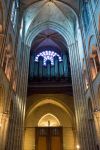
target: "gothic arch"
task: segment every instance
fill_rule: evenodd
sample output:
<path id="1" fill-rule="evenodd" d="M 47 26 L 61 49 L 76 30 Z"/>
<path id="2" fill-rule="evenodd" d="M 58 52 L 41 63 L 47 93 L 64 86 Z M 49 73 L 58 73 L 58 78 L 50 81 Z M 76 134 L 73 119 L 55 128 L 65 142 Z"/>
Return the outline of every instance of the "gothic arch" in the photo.
<path id="1" fill-rule="evenodd" d="M 69 31 L 65 28 L 58 24 L 50 21 L 51 22 L 44 22 L 40 24 L 35 27 L 34 26 L 34 30 L 32 29 L 27 35 L 25 41 L 25 45 L 29 46 L 30 48 L 32 43 L 32 42 L 36 36 L 44 30 L 48 29 L 48 28 L 57 32 L 63 36 L 66 41 L 68 45 L 72 44 L 74 42 L 74 38 L 70 32 L 71 31 Z"/>
<path id="2" fill-rule="evenodd" d="M 33 128 L 39 126 L 39 127 L 43 126 L 47 124 L 47 126 L 51 125 L 52 127 L 52 122 L 49 117 L 49 121 L 51 122 L 48 122 L 48 117 L 46 120 L 46 124 L 42 124 L 39 122 L 41 119 L 42 118 L 46 115 L 51 114 L 56 117 L 56 122 L 55 126 L 57 127 L 58 126 L 62 126 L 63 128 L 63 130 L 66 135 L 65 137 L 63 133 L 63 139 L 65 144 L 66 144 L 66 140 L 70 146 L 69 142 L 70 135 L 71 137 L 71 139 L 73 143 L 75 142 L 75 134 L 73 128 L 74 130 L 76 126 L 75 125 L 69 117 L 69 115 L 67 111 L 66 113 L 67 109 L 68 108 L 66 108 L 61 104 L 53 100 L 52 99 L 48 101 L 47 99 L 44 100 L 40 100 L 39 99 L 40 103 L 36 102 L 35 105 L 35 106 L 30 107 L 34 109 L 36 109 L 31 112 L 30 113 L 32 114 L 27 115 L 26 113 L 27 117 L 25 121 L 25 130 L 24 143 L 24 147 L 27 147 L 27 143 L 29 143 L 26 141 L 32 141 L 32 145 L 31 143 L 30 146 L 31 148 L 32 146 L 35 142 L 35 128 Z M 33 133 L 31 137 L 30 135 L 30 138 L 28 138 L 30 133 Z M 33 127 L 31 128 L 29 130 L 29 127 Z M 74 144 L 73 145 L 72 143 L 73 147 L 74 147 Z M 36 107 L 34 108 L 32 107 Z M 68 133 L 68 137 L 67 135 Z M 55 104 L 56 103 L 58 104 Z M 37 105 L 39 106 L 36 106 Z M 59 106 L 60 105 L 62 106 Z"/>
<path id="3" fill-rule="evenodd" d="M 60 122 L 58 118 L 54 115 L 50 113 L 46 113 L 48 114 L 43 115 L 40 119 L 38 123 L 38 126 L 60 126 Z M 51 122 L 51 123 L 50 124 L 50 122 Z"/>
<path id="4" fill-rule="evenodd" d="M 73 25 L 76 25 L 72 23 L 75 21 L 77 25 L 77 23 L 78 17 L 75 11 L 72 7 L 68 6 L 67 2 L 66 5 L 59 1 L 59 3 L 58 1 L 57 4 L 57 5 L 51 1 L 46 1 L 48 2 L 45 2 L 41 4 L 41 2 L 36 2 L 36 6 L 40 7 L 40 9 L 36 9 L 38 8 L 33 6 L 35 5 L 28 5 L 28 6 L 25 11 L 25 16 L 27 20 L 27 15 L 31 15 L 30 13 L 30 9 L 34 14 L 34 8 L 35 10 L 35 14 L 28 19 L 28 24 L 26 24 L 26 38 L 28 37 L 29 40 L 29 33 L 30 35 L 31 33 L 32 37 L 31 39 L 30 37 L 30 43 L 32 42 L 34 38 L 34 34 L 32 35 L 32 34 L 33 31 L 38 32 L 37 34 L 42 31 L 46 29 L 46 28 L 49 29 L 47 28 L 53 29 L 59 32 L 60 34 L 63 27 L 67 32 L 66 36 L 73 36 L 69 39 L 71 40 L 74 39 L 73 32 Z M 55 9 L 58 14 L 58 15 L 52 10 Z M 65 21 L 65 24 L 63 24 L 63 20 L 62 19 L 66 20 Z M 56 15 L 57 20 L 56 18 L 55 20 L 55 17 L 51 17 Z M 45 14 L 44 12 L 44 8 L 46 12 Z M 58 7 L 61 6 L 62 8 L 62 9 Z M 49 5 L 51 6 L 53 7 L 49 7 Z M 58 17 L 59 15 L 60 17 L 60 18 Z M 69 14 L 71 15 L 66 15 Z M 50 12 L 49 10 L 50 8 Z M 48 18 L 49 16 L 49 20 Z M 64 10 L 63 8 L 64 7 Z M 43 27 L 44 26 L 46 27 Z M 39 29 L 40 28 L 42 29 Z M 38 29 L 40 30 L 37 30 Z"/>
<path id="5" fill-rule="evenodd" d="M 75 126 L 75 120 L 73 112 L 71 111 L 69 107 L 60 100 L 54 98 L 50 98 L 46 97 L 48 98 L 39 99 L 34 103 L 31 105 L 31 108 L 30 106 L 26 113 L 26 121 L 27 119 L 32 112 L 39 107 L 47 104 L 51 104 L 56 106 L 63 110 L 65 112 L 66 112 L 70 119 L 73 125 Z"/>

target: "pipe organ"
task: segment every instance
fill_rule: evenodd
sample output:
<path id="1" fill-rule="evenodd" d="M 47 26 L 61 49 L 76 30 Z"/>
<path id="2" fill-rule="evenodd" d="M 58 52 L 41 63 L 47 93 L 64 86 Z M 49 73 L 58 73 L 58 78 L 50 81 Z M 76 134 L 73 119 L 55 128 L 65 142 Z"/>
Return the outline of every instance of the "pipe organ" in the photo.
<path id="1" fill-rule="evenodd" d="M 46 56 L 45 60 L 46 58 L 47 60 L 46 59 L 44 64 L 44 60 L 43 55 L 41 56 L 39 56 L 39 54 L 37 59 L 35 55 L 31 55 L 30 58 L 31 56 L 30 60 L 29 79 L 31 79 L 33 81 L 35 80 L 36 82 L 36 78 L 38 80 L 56 80 L 67 79 L 67 77 L 69 77 L 70 72 L 69 67 L 70 69 L 69 63 L 69 59 L 68 55 L 64 54 L 61 55 L 61 56 L 57 54 L 57 55 L 54 56 L 52 62 L 51 61 L 52 57 L 51 59 L 51 56 Z"/>

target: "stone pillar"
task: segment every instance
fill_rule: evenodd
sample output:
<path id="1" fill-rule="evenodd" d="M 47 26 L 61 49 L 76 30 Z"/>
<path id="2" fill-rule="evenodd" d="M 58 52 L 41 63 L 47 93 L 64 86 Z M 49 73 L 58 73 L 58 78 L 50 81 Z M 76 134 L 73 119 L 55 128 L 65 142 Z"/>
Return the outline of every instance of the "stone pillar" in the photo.
<path id="1" fill-rule="evenodd" d="M 81 65 L 79 52 L 77 40 L 75 43 L 70 45 L 69 48 L 69 53 L 71 68 L 72 79 L 73 91 L 74 99 L 75 109 L 76 119 L 77 127 L 77 131 L 78 139 L 80 144 L 80 148 L 81 150 L 85 150 L 96 149 L 95 144 L 95 133 L 93 132 L 91 136 L 89 127 L 88 123 L 89 124 L 88 116 L 87 118 L 86 104 L 87 98 L 86 100 L 85 93 L 84 84 L 82 74 L 82 70 Z"/>

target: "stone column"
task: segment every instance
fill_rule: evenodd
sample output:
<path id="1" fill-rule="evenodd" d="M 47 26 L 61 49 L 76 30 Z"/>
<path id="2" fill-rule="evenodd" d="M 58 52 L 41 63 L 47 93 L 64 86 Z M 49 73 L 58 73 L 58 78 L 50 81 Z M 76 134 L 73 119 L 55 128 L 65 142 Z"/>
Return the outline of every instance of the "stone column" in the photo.
<path id="1" fill-rule="evenodd" d="M 84 84 L 82 74 L 82 70 L 81 65 L 79 52 L 77 40 L 76 42 L 70 45 L 69 48 L 69 53 L 71 68 L 72 79 L 73 91 L 74 98 L 75 110 L 76 117 L 77 129 L 78 140 L 79 140 L 81 150 L 88 150 L 97 148 L 95 146 L 95 132 L 92 133 L 92 135 L 90 134 L 89 123 L 88 116 L 87 118 L 86 104 L 87 98 L 86 100 L 85 93 Z"/>

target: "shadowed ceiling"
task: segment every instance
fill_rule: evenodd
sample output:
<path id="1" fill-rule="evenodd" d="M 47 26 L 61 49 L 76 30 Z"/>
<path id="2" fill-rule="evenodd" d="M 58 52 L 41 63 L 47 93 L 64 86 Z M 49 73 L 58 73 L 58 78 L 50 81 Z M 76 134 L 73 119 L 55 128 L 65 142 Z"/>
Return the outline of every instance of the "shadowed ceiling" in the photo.
<path id="1" fill-rule="evenodd" d="M 69 41 L 74 39 L 75 31 L 77 24 L 77 16 L 79 8 L 78 1 L 79 0 L 22 0 L 24 9 L 25 9 L 24 13 L 25 19 L 25 31 L 26 41 L 29 41 L 29 44 L 28 44 L 31 50 L 31 52 L 34 51 L 38 50 L 44 47 L 49 46 L 58 48 L 60 50 L 67 50 L 67 46 L 68 42 Z M 61 91 L 65 92 L 66 90 L 64 89 L 67 89 L 68 93 L 71 93 L 72 95 L 72 87 L 71 83 L 65 86 L 61 83 L 62 85 L 57 85 L 55 86 L 60 88 L 58 88 L 59 93 Z M 68 36 L 67 40 L 63 39 L 66 37 L 60 35 L 60 31 L 63 29 L 67 31 Z M 53 30 L 50 25 L 52 23 L 59 27 L 58 31 L 57 29 L 53 27 Z M 47 26 L 43 29 L 40 30 L 38 29 L 39 25 L 41 28 L 43 23 L 44 24 Z M 48 90 L 51 92 L 53 92 L 55 88 L 56 87 L 52 87 L 53 88 Z M 33 84 L 29 86 L 32 90 L 33 93 Z M 45 87 L 45 91 L 46 93 L 47 86 L 46 84 Z M 41 87 L 37 90 L 40 91 Z M 70 35 L 71 39 L 69 39 L 69 37 Z M 35 85 L 35 89 L 36 91 L 36 87 Z M 62 91 L 61 89 L 62 87 Z"/>
<path id="2" fill-rule="evenodd" d="M 43 47 L 52 47 L 53 48 L 54 47 L 62 51 L 66 51 L 67 49 L 67 44 L 65 40 L 59 33 L 54 31 L 50 29 L 47 29 L 43 31 L 36 36 L 32 43 L 31 51 L 35 51 L 42 48 Z"/>
<path id="3" fill-rule="evenodd" d="M 29 7 L 29 6 L 39 2 L 42 1 L 47 2 L 45 3 L 50 2 L 52 2 L 56 4 L 56 3 L 60 1 L 62 4 L 68 5 L 73 8 L 77 13 L 79 9 L 79 0 L 22 0 L 22 4 L 23 3 L 25 7 Z"/>
<path id="4" fill-rule="evenodd" d="M 41 24 L 45 23 L 48 27 L 50 30 L 50 23 L 55 23 L 68 30 L 68 32 L 71 32 L 71 35 L 75 36 L 74 35 L 74 30 L 76 26 L 77 19 L 78 9 L 78 1 L 76 0 L 37 0 L 23 0 L 23 8 L 25 9 L 24 13 L 25 17 L 25 29 L 26 37 L 33 32 L 33 31 L 36 27 L 40 25 L 41 27 Z M 32 41 L 33 36 L 32 35 L 31 39 Z"/>

